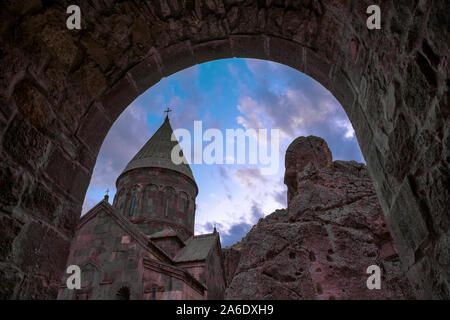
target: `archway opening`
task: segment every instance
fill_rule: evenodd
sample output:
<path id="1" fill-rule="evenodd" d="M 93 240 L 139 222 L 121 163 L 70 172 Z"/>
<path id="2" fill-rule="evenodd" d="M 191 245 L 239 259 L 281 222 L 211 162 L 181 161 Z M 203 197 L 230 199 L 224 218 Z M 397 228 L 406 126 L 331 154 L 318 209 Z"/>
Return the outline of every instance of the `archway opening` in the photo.
<path id="1" fill-rule="evenodd" d="M 130 300 L 130 291 L 129 287 L 123 286 L 117 291 L 116 295 L 118 300 Z"/>
<path id="2" fill-rule="evenodd" d="M 234 58 L 214 61 L 188 68 L 162 80 L 135 100 L 117 119 L 103 142 L 83 205 L 83 214 L 104 198 L 105 191 L 109 190 L 111 199 L 116 195 L 115 182 L 129 161 L 161 125 L 168 105 L 173 110 L 169 115 L 172 126 L 176 131 L 181 128 L 189 131 L 192 137 L 189 162 L 199 188 L 197 199 L 195 229 L 197 234 L 212 232 L 214 225 L 220 233 L 223 246 L 230 246 L 242 239 L 258 220 L 280 208 L 286 208 L 287 191 L 284 182 L 284 158 L 287 147 L 296 137 L 313 135 L 321 137 L 327 142 L 335 160 L 364 162 L 353 128 L 342 107 L 330 92 L 313 79 L 285 65 L 263 60 Z M 272 129 L 279 130 L 277 150 L 266 150 L 271 159 L 274 171 L 266 174 L 261 172 L 261 167 L 267 167 L 258 159 L 250 164 L 250 141 L 247 136 L 244 146 L 233 146 L 232 155 L 227 155 L 226 130 L 268 130 L 267 141 L 270 145 Z M 202 134 L 209 129 L 220 130 L 224 141 L 220 141 L 222 160 L 213 159 L 214 163 L 207 163 L 209 159 L 202 159 L 202 164 L 194 164 L 194 152 L 205 154 L 205 149 L 211 141 L 204 141 L 194 146 L 194 135 Z M 238 164 L 237 154 L 242 152 L 236 148 L 244 148 L 245 162 Z M 201 128 L 201 132 L 194 133 L 194 120 Z M 134 206 L 144 202 L 135 198 Z M 251 142 L 262 143 L 253 138 Z"/>

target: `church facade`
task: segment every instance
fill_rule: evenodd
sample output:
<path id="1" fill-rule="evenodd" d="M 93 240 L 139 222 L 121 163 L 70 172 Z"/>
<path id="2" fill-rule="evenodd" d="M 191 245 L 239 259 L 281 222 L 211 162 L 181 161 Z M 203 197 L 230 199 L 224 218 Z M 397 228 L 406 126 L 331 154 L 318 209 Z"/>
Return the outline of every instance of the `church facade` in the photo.
<path id="1" fill-rule="evenodd" d="M 108 201 L 108 196 L 89 211 L 80 219 L 71 247 L 67 265 L 78 265 L 81 269 L 81 289 L 68 289 L 66 283 L 68 274 L 64 275 L 57 299 L 222 299 L 226 285 L 220 238 L 216 230 L 209 234 L 194 235 L 195 211 L 196 207 L 195 200 L 198 193 L 198 188 L 189 165 L 184 163 L 177 165 L 171 161 L 171 152 L 178 142 L 171 139 L 173 132 L 167 115 L 162 125 L 128 164 L 116 181 L 117 190 L 112 206 Z"/>

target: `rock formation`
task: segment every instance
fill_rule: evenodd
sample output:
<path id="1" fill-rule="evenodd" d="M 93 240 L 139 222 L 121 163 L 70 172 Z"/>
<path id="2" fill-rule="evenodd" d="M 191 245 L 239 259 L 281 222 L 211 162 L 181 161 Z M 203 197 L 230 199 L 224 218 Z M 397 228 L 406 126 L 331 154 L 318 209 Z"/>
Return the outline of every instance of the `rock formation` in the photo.
<path id="1" fill-rule="evenodd" d="M 288 189 L 288 208 L 276 211 L 258 222 L 237 246 L 226 249 L 224 253 L 226 274 L 229 279 L 226 294 L 226 299 L 414 299 L 411 287 L 402 270 L 397 252 L 389 231 L 365 165 L 352 161 L 332 161 L 332 156 L 325 141 L 321 137 L 298 137 L 289 147 L 286 153 L 285 183 Z M 381 290 L 368 290 L 366 283 L 368 278 L 367 269 L 371 264 L 381 267 Z"/>

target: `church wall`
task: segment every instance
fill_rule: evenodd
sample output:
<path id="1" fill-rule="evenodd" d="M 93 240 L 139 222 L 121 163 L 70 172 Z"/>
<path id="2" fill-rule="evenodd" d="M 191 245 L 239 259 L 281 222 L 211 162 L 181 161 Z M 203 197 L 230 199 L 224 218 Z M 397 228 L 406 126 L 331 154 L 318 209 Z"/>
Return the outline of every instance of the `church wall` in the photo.
<path id="1" fill-rule="evenodd" d="M 181 241 L 178 240 L 174 237 L 166 237 L 162 238 L 152 239 L 152 240 L 156 245 L 164 250 L 169 254 L 172 259 L 177 253 L 178 253 L 182 246 Z"/>
<path id="2" fill-rule="evenodd" d="M 205 298 L 206 294 L 205 291 L 204 295 L 190 285 L 188 279 L 184 278 L 180 272 L 172 272 L 165 270 L 164 274 L 161 270 L 156 271 L 146 268 L 144 272 L 144 300 L 178 300 L 182 299 L 191 300 L 201 300 Z"/>
<path id="3" fill-rule="evenodd" d="M 179 263 L 176 265 L 186 270 L 196 278 L 196 279 L 205 284 L 208 289 L 207 299 L 223 299 L 226 286 L 226 282 L 224 277 L 222 257 L 221 256 L 221 249 L 217 244 L 209 254 L 206 260 L 199 261 Z"/>
<path id="4" fill-rule="evenodd" d="M 67 273 L 63 278 L 57 299 L 118 299 L 117 293 L 121 287 L 128 287 L 130 291 L 130 299 L 142 299 L 142 276 L 143 272 L 142 257 L 150 254 L 143 248 L 116 223 L 113 217 L 108 214 L 100 212 L 78 230 L 73 240 L 67 265 L 77 265 L 81 267 L 82 290 L 69 290 L 66 286 Z"/>
<path id="5" fill-rule="evenodd" d="M 203 283 L 205 283 L 204 270 L 205 272 L 205 261 L 203 260 L 204 261 L 187 262 L 179 263 L 176 265 L 186 270 L 191 274 L 198 280 Z"/>
<path id="6" fill-rule="evenodd" d="M 120 176 L 117 181 L 117 194 L 114 200 L 114 206 L 126 217 L 136 224 L 147 234 L 151 234 L 159 231 L 169 226 L 178 231 L 184 240 L 193 235 L 195 218 L 195 198 L 197 194 L 197 187 L 189 178 L 179 173 L 169 170 L 157 168 L 142 168 L 130 171 Z"/>
<path id="7" fill-rule="evenodd" d="M 208 295 L 207 299 L 223 299 L 226 287 L 225 276 L 223 270 L 223 265 L 221 249 L 217 244 L 211 251 L 206 260 L 204 273 L 203 274 L 204 282 L 208 289 Z"/>

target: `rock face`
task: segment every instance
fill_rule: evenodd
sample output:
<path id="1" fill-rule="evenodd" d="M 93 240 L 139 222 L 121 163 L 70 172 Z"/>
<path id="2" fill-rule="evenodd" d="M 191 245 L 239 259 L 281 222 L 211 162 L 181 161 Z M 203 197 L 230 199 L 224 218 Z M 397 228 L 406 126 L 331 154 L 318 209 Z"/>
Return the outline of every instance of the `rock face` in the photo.
<path id="1" fill-rule="evenodd" d="M 242 250 L 227 249 L 225 255 L 225 267 L 228 276 L 233 275 L 226 292 L 226 299 L 414 299 L 411 287 L 402 270 L 397 252 L 389 231 L 365 165 L 351 161 L 332 161 L 330 150 L 323 139 L 315 137 L 300 137 L 291 144 L 286 153 L 286 170 L 285 179 L 289 192 L 287 210 L 278 210 L 258 222 L 241 242 Z M 366 283 L 369 276 L 366 271 L 371 264 L 381 267 L 381 290 L 368 290 Z M 234 264 L 240 252 L 239 264 Z"/>

